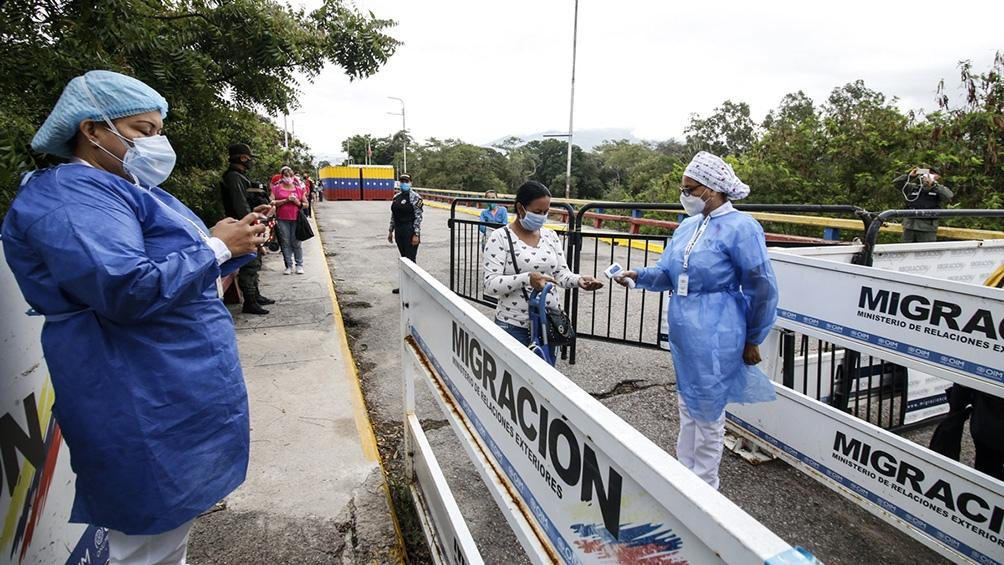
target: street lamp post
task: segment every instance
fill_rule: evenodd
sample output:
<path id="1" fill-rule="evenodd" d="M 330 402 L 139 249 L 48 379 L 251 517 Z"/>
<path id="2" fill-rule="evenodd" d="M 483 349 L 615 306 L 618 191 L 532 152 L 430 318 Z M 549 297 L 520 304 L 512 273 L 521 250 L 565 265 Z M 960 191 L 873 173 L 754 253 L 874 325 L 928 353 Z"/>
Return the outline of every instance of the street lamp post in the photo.
<path id="1" fill-rule="evenodd" d="M 577 30 L 578 0 L 575 0 L 573 27 L 573 43 L 570 100 L 569 125 L 567 139 L 567 153 L 566 168 L 565 191 L 565 198 L 570 198 L 570 187 L 573 139 L 573 127 L 574 105 L 576 57 L 577 39 Z"/>
<path id="2" fill-rule="evenodd" d="M 388 98 L 400 102 L 401 106 L 401 113 L 391 112 L 387 113 L 391 115 L 400 115 L 402 118 L 402 130 L 405 136 L 403 140 L 403 154 L 402 173 L 407 173 L 407 133 L 405 111 L 405 104 L 402 98 L 389 96 Z"/>
<path id="3" fill-rule="evenodd" d="M 288 118 L 288 114 L 284 112 L 283 119 L 283 130 L 284 136 L 283 149 L 288 150 L 289 139 L 288 128 L 288 124 L 287 122 Z"/>

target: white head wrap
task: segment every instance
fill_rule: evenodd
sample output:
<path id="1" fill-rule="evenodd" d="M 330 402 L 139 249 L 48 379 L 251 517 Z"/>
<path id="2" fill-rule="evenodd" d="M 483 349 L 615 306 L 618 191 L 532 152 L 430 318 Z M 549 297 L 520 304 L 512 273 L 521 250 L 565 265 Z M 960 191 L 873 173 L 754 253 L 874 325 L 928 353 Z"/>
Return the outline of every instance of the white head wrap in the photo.
<path id="1" fill-rule="evenodd" d="M 731 200 L 739 200 L 745 198 L 750 192 L 750 187 L 738 178 L 729 164 L 717 156 L 705 151 L 700 151 L 692 159 L 684 171 L 684 175 L 717 192 L 723 193 Z"/>

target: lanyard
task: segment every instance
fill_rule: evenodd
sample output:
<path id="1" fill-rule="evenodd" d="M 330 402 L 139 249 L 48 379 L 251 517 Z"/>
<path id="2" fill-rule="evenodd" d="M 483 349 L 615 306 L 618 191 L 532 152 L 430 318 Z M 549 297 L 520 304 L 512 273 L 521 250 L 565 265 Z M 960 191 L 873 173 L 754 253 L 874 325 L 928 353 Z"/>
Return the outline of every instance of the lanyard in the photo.
<path id="1" fill-rule="evenodd" d="M 684 271 L 687 271 L 689 266 L 689 258 L 698 241 L 702 236 L 707 228 L 711 218 L 710 214 L 705 217 L 705 218 L 697 231 L 684 250 L 683 265 Z"/>

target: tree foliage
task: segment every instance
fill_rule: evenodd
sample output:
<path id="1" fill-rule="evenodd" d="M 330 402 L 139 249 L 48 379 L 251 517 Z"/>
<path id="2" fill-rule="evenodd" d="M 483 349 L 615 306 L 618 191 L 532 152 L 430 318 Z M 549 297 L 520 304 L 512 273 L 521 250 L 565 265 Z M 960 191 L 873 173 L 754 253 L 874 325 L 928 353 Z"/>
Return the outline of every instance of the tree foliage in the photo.
<path id="1" fill-rule="evenodd" d="M 226 148 L 229 143 L 246 142 L 260 155 L 258 173 L 264 177 L 283 163 L 308 171 L 313 169 L 308 148 L 294 138 L 288 150 L 282 148 L 282 133 L 264 116 L 281 114 L 297 107 L 298 76 L 312 80 L 328 62 L 338 65 L 352 78 L 362 78 L 377 72 L 400 44 L 384 32 L 395 23 L 361 12 L 342 0 L 326 0 L 320 8 L 309 13 L 272 0 L 182 0 L 167 2 L 152 0 L 9 0 L 0 4 L 0 71 L 8 80 L 0 82 L 0 211 L 4 210 L 15 193 L 19 173 L 48 164 L 46 158 L 30 151 L 30 141 L 70 79 L 94 68 L 128 73 L 150 85 L 167 99 L 171 108 L 164 129 L 178 155 L 177 167 L 165 186 L 208 220 L 221 215 L 215 186 L 226 165 Z"/>
<path id="2" fill-rule="evenodd" d="M 441 140 L 433 138 L 422 144 L 412 147 L 409 153 L 409 172 L 420 186 L 447 188 L 478 192 L 493 190 L 504 193 L 506 187 L 496 174 L 504 157 L 494 149 L 476 146 L 454 139 Z"/>
<path id="3" fill-rule="evenodd" d="M 741 155 L 748 151 L 755 140 L 755 124 L 751 118 L 749 105 L 744 102 L 737 103 L 727 100 L 708 117 L 693 116 L 690 124 L 685 131 L 688 146 L 693 152 L 704 150 L 720 156 Z"/>
<path id="4" fill-rule="evenodd" d="M 927 115 L 900 111 L 896 101 L 858 81 L 835 88 L 820 105 L 800 91 L 785 95 L 760 123 L 755 123 L 745 102 L 724 101 L 709 117 L 693 116 L 686 130 L 686 141 L 632 142 L 612 139 L 587 152 L 573 145 L 572 164 L 572 197 L 585 199 L 650 202 L 675 202 L 685 165 L 696 151 L 706 149 L 724 157 L 753 189 L 748 202 L 850 204 L 877 211 L 904 207 L 903 195 L 891 180 L 915 166 L 939 169 L 944 182 L 957 193 L 951 206 L 998 209 L 1004 206 L 1004 56 L 1000 54 L 986 73 L 977 73 L 967 61 L 960 64 L 961 88 L 966 96 L 961 104 L 953 105 L 941 84 L 937 110 Z M 418 186 L 479 191 L 494 187 L 512 192 L 528 179 L 542 181 L 557 197 L 564 194 L 567 143 L 554 138 L 524 143 L 520 138 L 508 138 L 488 149 L 453 140 L 430 140 L 413 148 L 415 155 L 408 160 Z M 1004 222 L 987 219 L 949 220 L 945 223 L 1004 230 Z M 357 136 L 346 141 L 346 151 L 354 143 Z"/>

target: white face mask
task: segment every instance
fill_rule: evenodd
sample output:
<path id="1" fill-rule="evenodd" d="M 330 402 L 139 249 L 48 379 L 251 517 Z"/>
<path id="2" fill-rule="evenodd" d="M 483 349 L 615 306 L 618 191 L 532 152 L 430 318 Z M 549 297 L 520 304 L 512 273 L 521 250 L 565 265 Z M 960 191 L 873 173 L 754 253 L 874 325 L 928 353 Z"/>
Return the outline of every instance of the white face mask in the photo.
<path id="1" fill-rule="evenodd" d="M 124 171 L 132 175 L 136 184 L 148 187 L 158 186 L 169 177 L 176 163 L 176 154 L 166 136 L 158 135 L 130 139 L 123 136 L 97 102 L 91 93 L 85 79 L 82 83 L 83 89 L 96 109 L 102 112 L 102 118 L 107 125 L 110 131 L 122 140 L 126 147 L 125 157 L 120 158 L 96 142 L 91 141 L 96 146 L 114 158 L 122 162 Z"/>
<path id="2" fill-rule="evenodd" d="M 176 155 L 167 137 L 162 135 L 157 135 L 128 139 L 117 132 L 113 132 L 126 144 L 127 149 L 124 157 L 121 161 L 126 172 L 134 176 L 140 184 L 149 187 L 158 186 L 168 178 L 173 170 L 176 160 Z M 110 155 L 115 156 L 106 150 Z"/>
<path id="3" fill-rule="evenodd" d="M 681 192 L 680 197 L 680 201 L 683 206 L 686 213 L 690 216 L 694 216 L 703 212 L 706 205 L 706 203 L 704 199 L 698 196 L 691 195 L 689 196 L 685 195 Z"/>

